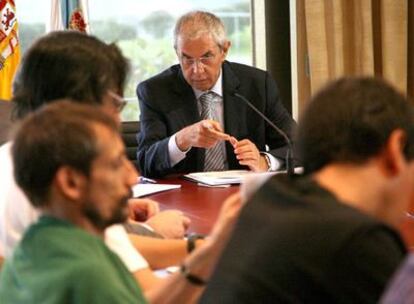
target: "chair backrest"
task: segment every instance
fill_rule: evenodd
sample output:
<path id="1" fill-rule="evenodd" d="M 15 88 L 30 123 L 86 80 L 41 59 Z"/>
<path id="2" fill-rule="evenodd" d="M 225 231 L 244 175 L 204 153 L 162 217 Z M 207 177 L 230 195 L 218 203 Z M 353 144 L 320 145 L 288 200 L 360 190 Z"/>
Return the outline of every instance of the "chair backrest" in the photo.
<path id="1" fill-rule="evenodd" d="M 0 100 L 0 146 L 4 143 L 9 140 L 9 133 L 11 129 L 12 123 L 11 119 L 11 115 L 13 107 L 13 103 L 8 101 L 2 100 Z"/>
<path id="2" fill-rule="evenodd" d="M 133 162 L 137 169 L 138 168 L 137 155 L 138 139 L 140 128 L 140 122 L 138 121 L 125 121 L 127 122 L 122 122 L 122 138 L 126 147 L 126 150 L 128 158 Z"/>

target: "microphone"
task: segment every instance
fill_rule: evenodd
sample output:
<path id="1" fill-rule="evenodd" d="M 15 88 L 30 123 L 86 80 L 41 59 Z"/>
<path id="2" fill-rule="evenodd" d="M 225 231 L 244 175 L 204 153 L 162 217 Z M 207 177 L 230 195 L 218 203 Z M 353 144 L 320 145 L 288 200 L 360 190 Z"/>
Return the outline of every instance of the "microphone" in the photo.
<path id="1" fill-rule="evenodd" d="M 285 132 L 278 127 L 260 111 L 245 97 L 242 95 L 234 91 L 233 95 L 241 99 L 264 120 L 280 135 L 283 137 L 287 145 L 287 151 L 285 159 L 287 175 L 290 177 L 294 175 L 293 156 L 293 149 L 291 140 L 289 138 Z"/>

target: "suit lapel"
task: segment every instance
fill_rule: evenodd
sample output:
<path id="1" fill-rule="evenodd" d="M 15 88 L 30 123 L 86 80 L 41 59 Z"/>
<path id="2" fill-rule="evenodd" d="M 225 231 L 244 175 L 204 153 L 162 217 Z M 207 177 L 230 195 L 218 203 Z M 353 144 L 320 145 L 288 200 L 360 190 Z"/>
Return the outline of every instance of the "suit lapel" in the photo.
<path id="1" fill-rule="evenodd" d="M 238 90 L 240 86 L 240 82 L 238 78 L 232 69 L 229 62 L 225 61 L 222 66 L 223 80 L 223 90 L 224 112 L 225 132 L 239 139 L 241 134 L 243 133 L 243 126 L 245 126 L 245 107 L 241 105 L 242 101 L 232 94 L 239 91 Z M 239 167 L 238 162 L 234 154 L 233 148 L 230 143 L 226 142 L 226 148 L 227 156 L 229 164 L 229 168 Z"/>
<path id="2" fill-rule="evenodd" d="M 233 94 L 238 91 L 240 84 L 239 80 L 231 68 L 230 64 L 226 61 L 222 65 L 223 77 L 223 89 L 224 111 L 225 131 L 230 134 L 235 136 L 239 133 L 240 119 L 240 115 L 237 114 L 240 113 L 240 101 Z"/>

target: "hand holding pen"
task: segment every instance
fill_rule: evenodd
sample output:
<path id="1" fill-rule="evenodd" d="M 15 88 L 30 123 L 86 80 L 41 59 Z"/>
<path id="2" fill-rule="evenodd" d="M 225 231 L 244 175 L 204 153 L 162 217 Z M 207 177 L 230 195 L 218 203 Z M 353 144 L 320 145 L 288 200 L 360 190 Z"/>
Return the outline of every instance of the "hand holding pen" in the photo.
<path id="1" fill-rule="evenodd" d="M 222 128 L 218 122 L 213 120 L 202 120 L 194 124 L 186 127 L 177 132 L 175 136 L 176 141 L 178 148 L 182 151 L 186 151 L 192 147 L 206 148 L 210 148 L 214 146 L 221 140 L 229 140 L 230 136 L 224 132 Z"/>

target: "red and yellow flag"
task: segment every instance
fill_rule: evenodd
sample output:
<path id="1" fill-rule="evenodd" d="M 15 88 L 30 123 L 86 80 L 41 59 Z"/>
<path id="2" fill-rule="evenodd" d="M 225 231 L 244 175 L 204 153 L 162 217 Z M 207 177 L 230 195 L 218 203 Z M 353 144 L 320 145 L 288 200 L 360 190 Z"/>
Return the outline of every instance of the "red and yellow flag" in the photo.
<path id="1" fill-rule="evenodd" d="M 12 81 L 20 60 L 20 49 L 18 37 L 18 26 L 16 16 L 16 8 L 13 0 L 0 0 L 0 99 L 10 100 L 12 96 Z"/>

